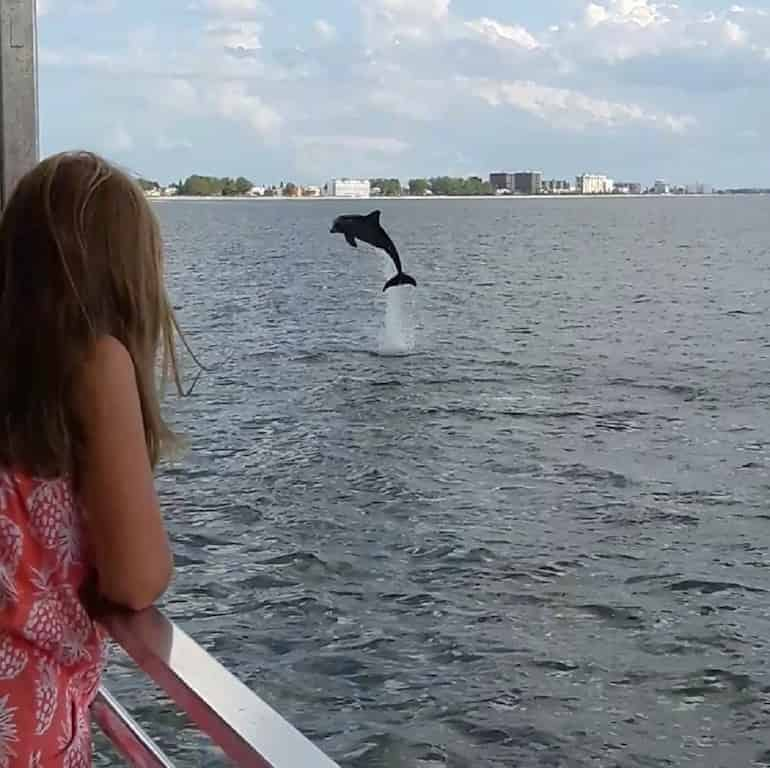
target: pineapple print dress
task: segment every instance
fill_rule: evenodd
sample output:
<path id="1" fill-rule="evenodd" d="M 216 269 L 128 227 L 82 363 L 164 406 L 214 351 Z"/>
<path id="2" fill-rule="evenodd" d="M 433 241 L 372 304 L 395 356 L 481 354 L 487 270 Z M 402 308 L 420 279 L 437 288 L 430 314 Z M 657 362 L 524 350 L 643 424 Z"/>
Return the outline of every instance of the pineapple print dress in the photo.
<path id="1" fill-rule="evenodd" d="M 91 745 L 89 707 L 97 691 L 107 649 L 105 632 L 91 620 L 77 595 L 88 572 L 82 515 L 67 479 L 41 480 L 0 470 L 0 768 L 86 768 L 91 765 Z"/>

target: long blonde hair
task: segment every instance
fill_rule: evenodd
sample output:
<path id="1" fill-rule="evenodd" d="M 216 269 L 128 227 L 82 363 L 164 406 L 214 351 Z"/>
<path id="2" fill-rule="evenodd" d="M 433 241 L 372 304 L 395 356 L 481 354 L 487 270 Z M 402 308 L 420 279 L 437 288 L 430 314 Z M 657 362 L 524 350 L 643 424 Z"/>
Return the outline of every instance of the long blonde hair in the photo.
<path id="1" fill-rule="evenodd" d="M 75 382 L 94 339 L 109 333 L 126 345 L 134 364 L 151 466 L 177 441 L 161 415 L 155 374 L 158 351 L 162 353 L 163 382 L 170 373 L 182 393 L 173 334 L 178 327 L 164 285 L 162 245 L 158 222 L 140 187 L 127 175 L 95 153 L 81 151 L 56 154 L 42 161 L 19 181 L 0 220 L 0 465 L 15 466 L 46 477 L 75 472 L 83 439 L 82 428 L 75 408 Z"/>

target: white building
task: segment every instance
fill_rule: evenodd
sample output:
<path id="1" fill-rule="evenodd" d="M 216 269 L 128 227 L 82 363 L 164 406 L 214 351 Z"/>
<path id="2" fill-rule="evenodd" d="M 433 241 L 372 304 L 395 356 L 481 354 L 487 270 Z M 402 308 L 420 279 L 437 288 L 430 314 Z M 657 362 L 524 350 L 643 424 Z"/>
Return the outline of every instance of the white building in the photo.
<path id="1" fill-rule="evenodd" d="M 325 185 L 325 194 L 328 196 L 350 198 L 369 198 L 371 195 L 371 186 L 369 180 L 363 180 L 342 178 L 344 179 L 333 179 Z"/>
<path id="2" fill-rule="evenodd" d="M 653 190 L 655 194 L 659 194 L 666 195 L 670 193 L 670 189 L 668 184 L 661 180 L 656 180 L 654 184 Z"/>
<path id="3" fill-rule="evenodd" d="M 603 175 L 591 174 L 586 174 L 576 177 L 576 191 L 580 194 L 612 194 L 614 185 L 613 180 Z"/>

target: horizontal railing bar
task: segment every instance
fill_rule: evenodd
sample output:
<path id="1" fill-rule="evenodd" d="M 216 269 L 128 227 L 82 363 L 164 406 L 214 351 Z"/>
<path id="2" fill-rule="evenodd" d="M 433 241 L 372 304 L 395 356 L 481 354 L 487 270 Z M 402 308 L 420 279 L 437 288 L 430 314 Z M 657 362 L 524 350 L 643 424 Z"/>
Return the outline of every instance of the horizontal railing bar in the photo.
<path id="1" fill-rule="evenodd" d="M 99 618 L 114 639 L 149 677 L 239 766 L 243 768 L 340 768 L 331 759 L 156 608 L 152 607 L 140 612 L 113 611 Z"/>
<path id="2" fill-rule="evenodd" d="M 155 744 L 143 729 L 128 713 L 104 686 L 101 686 L 91 707 L 92 716 L 102 730 L 116 748 L 133 768 L 174 768 L 174 764 L 169 759 Z"/>

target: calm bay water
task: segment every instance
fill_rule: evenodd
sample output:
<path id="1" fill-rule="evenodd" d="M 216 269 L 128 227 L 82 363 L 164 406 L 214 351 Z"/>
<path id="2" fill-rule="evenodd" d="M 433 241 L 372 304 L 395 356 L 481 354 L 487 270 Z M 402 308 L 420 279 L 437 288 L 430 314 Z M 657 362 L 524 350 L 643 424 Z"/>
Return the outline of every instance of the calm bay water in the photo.
<path id="1" fill-rule="evenodd" d="M 346 768 L 369 766 L 770 766 L 770 578 L 767 567 L 770 542 L 770 198 L 455 201 L 173 202 L 156 204 L 166 240 L 172 294 L 192 347 L 211 370 L 186 400 L 169 395 L 169 414 L 191 442 L 187 456 L 163 469 L 159 480 L 178 563 L 177 578 L 162 607 L 189 633 Z M 107 681 L 180 765 L 226 765 L 176 717 L 117 653 Z M 365 244 L 355 250 L 327 231 L 334 216 L 377 208 L 419 287 L 381 293 L 392 266 Z M 410 355 L 381 355 L 387 310 L 411 337 Z"/>

